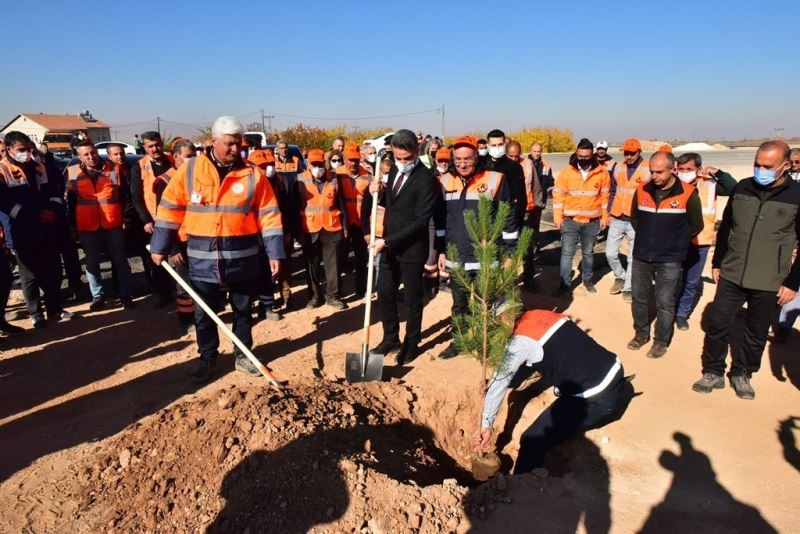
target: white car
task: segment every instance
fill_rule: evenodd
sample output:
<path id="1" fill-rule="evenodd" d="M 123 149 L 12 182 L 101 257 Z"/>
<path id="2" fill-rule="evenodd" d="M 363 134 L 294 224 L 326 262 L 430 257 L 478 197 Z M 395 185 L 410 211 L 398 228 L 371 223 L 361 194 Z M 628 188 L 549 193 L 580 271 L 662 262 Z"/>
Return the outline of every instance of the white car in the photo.
<path id="1" fill-rule="evenodd" d="M 136 154 L 135 147 L 132 145 L 123 142 L 109 141 L 103 141 L 95 144 L 96 149 L 100 155 L 107 153 L 107 147 L 110 145 L 120 145 L 124 147 L 124 153 L 134 155 Z"/>
<path id="2" fill-rule="evenodd" d="M 364 141 L 362 145 L 370 144 L 376 149 L 376 153 L 381 154 L 385 146 L 385 139 L 389 136 L 393 135 L 396 132 L 392 131 L 393 132 L 388 132 L 379 136 L 375 138 Z"/>

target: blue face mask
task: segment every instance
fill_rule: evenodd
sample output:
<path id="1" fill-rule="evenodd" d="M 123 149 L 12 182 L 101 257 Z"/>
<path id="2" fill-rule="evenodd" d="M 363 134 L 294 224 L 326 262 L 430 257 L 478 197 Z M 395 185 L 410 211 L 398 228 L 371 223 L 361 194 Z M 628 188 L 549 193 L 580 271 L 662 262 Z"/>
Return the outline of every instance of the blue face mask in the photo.
<path id="1" fill-rule="evenodd" d="M 768 186 L 775 182 L 777 178 L 775 170 L 764 169 L 757 167 L 754 170 L 754 178 L 756 182 L 760 185 L 764 186 Z"/>

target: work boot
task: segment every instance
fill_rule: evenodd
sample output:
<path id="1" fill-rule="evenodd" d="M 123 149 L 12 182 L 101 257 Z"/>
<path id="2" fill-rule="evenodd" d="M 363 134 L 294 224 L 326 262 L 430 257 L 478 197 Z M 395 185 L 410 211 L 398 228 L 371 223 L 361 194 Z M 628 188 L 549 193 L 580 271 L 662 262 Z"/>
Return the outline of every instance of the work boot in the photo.
<path id="1" fill-rule="evenodd" d="M 105 306 L 106 302 L 104 297 L 93 297 L 91 304 L 89 306 L 89 311 L 97 311 L 103 309 Z"/>
<path id="2" fill-rule="evenodd" d="M 308 302 L 306 306 L 306 309 L 313 309 L 318 307 L 322 304 L 321 300 L 315 298 L 311 298 Z"/>
<path id="3" fill-rule="evenodd" d="M 689 329 L 689 324 L 687 318 L 678 316 L 675 320 L 675 324 L 677 329 L 680 330 L 685 331 Z"/>
<path id="4" fill-rule="evenodd" d="M 591 294 L 597 293 L 597 290 L 593 282 L 589 281 L 584 281 L 582 285 L 583 285 L 587 292 Z"/>
<path id="5" fill-rule="evenodd" d="M 716 389 L 723 389 L 725 384 L 723 377 L 710 373 L 704 373 L 702 378 L 695 382 L 692 386 L 693 391 L 701 393 L 709 393 Z"/>
<path id="6" fill-rule="evenodd" d="M 646 355 L 649 358 L 657 359 L 662 357 L 666 354 L 667 350 L 667 346 L 663 344 L 655 341 L 649 350 Z"/>
<path id="7" fill-rule="evenodd" d="M 250 376 L 260 376 L 260 372 L 258 369 L 246 356 L 238 354 L 235 361 L 235 369 L 240 372 L 241 372 Z"/>
<path id="8" fill-rule="evenodd" d="M 632 303 L 632 292 L 630 291 L 622 291 L 622 297 L 625 303 Z"/>
<path id="9" fill-rule="evenodd" d="M 22 328 L 9 323 L 4 320 L 0 321 L 0 332 L 9 336 L 22 334 L 26 330 Z"/>
<path id="10" fill-rule="evenodd" d="M 37 315 L 32 317 L 32 324 L 34 328 L 43 328 L 47 326 L 48 324 L 45 320 L 43 316 L 39 315 Z"/>
<path id="11" fill-rule="evenodd" d="M 206 381 L 211 376 L 213 368 L 215 367 L 215 362 L 208 360 L 202 359 L 198 361 L 198 365 L 194 372 L 191 374 L 191 378 L 192 382 L 197 383 L 201 383 Z"/>
<path id="12" fill-rule="evenodd" d="M 346 304 L 336 297 L 331 297 L 326 299 L 326 305 L 338 310 L 342 310 L 347 308 Z M 363 294 L 365 291 L 360 293 L 358 294 Z"/>
<path id="13" fill-rule="evenodd" d="M 57 321 L 65 321 L 73 319 L 75 317 L 73 313 L 65 310 L 60 310 L 52 314 L 48 314 L 50 319 Z"/>
<path id="14" fill-rule="evenodd" d="M 439 355 L 439 359 L 451 359 L 459 355 L 459 351 L 457 347 L 453 342 L 448 347 L 443 350 Z"/>
<path id="15" fill-rule="evenodd" d="M 750 381 L 750 374 L 746 372 L 741 375 L 732 376 L 730 377 L 731 385 L 739 398 L 747 400 L 754 400 L 755 393 Z"/>
<path id="16" fill-rule="evenodd" d="M 402 347 L 402 343 L 398 340 L 391 340 L 383 339 L 380 344 L 370 351 L 376 354 L 381 354 L 388 355 L 389 353 L 399 351 Z"/>
<path id="17" fill-rule="evenodd" d="M 411 346 L 404 342 L 397 356 L 397 361 L 398 365 L 403 365 L 411 362 L 419 356 L 419 348 L 416 344 Z"/>
<path id="18" fill-rule="evenodd" d="M 638 350 L 650 341 L 650 337 L 647 333 L 637 332 L 632 340 L 627 344 L 627 348 L 631 350 Z"/>
<path id="19" fill-rule="evenodd" d="M 610 294 L 614 295 L 618 294 L 622 292 L 624 286 L 625 280 L 623 279 L 616 278 L 609 292 Z"/>

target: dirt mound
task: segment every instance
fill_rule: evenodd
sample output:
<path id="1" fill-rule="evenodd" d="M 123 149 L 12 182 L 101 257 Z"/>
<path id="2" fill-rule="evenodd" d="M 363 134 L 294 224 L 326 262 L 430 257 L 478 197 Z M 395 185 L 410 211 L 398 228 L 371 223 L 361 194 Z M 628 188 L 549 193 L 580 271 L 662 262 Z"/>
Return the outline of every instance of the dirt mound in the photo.
<path id="1" fill-rule="evenodd" d="M 467 528 L 466 513 L 483 516 L 505 499 L 505 478 L 472 492 L 467 486 L 471 481 L 464 465 L 466 450 L 447 453 L 436 444 L 448 442 L 408 417 L 415 411 L 429 418 L 441 403 L 421 403 L 412 389 L 394 382 L 349 387 L 323 380 L 309 380 L 292 384 L 290 393 L 283 395 L 256 387 L 222 389 L 215 398 L 179 403 L 130 428 L 97 450 L 96 462 L 83 471 L 84 493 L 77 520 L 95 531 L 134 532 L 248 532 L 321 530 L 379 532 L 411 530 L 423 532 L 459 531 Z M 451 426 L 457 417 L 442 417 Z M 464 503 L 467 493 L 472 493 L 465 511 Z M 460 411 L 456 402 L 450 411 Z M 454 431 L 463 438 L 463 429 Z"/>

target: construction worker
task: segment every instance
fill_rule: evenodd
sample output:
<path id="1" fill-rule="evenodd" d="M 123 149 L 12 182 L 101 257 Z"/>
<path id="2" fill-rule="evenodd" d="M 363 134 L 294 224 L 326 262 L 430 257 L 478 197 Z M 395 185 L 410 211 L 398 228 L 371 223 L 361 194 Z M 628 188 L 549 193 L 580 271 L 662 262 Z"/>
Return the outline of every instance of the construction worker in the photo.
<path id="1" fill-rule="evenodd" d="M 165 153 L 162 139 L 160 133 L 156 131 L 143 132 L 141 137 L 145 154 L 130 170 L 130 188 L 132 203 L 137 215 L 144 233 L 145 244 L 149 242 L 154 231 L 154 225 L 158 200 L 157 190 L 159 181 L 163 184 L 165 180 L 160 180 L 161 176 L 173 169 L 173 163 Z M 172 281 L 163 269 L 156 269 L 150 264 L 153 285 L 158 295 L 155 307 L 160 308 L 169 305 L 172 301 Z"/>
<path id="2" fill-rule="evenodd" d="M 164 190 L 175 173 L 184 163 L 197 156 L 197 150 L 189 139 L 180 139 L 173 143 L 172 149 L 173 159 L 173 170 L 160 175 L 156 186 L 158 193 L 158 201 L 159 205 Z M 194 317 L 196 309 L 194 301 L 188 293 L 180 284 L 176 284 L 176 303 L 179 326 L 184 335 L 195 331 Z M 171 253 L 168 260 L 180 277 L 191 283 L 187 259 L 187 235 L 185 229 L 181 228 L 178 232 L 178 240 L 177 249 Z"/>
<path id="3" fill-rule="evenodd" d="M 360 165 L 360 150 L 358 145 L 350 143 L 344 146 L 344 165 L 336 169 L 336 176 L 346 209 L 346 226 L 345 239 L 354 253 L 355 267 L 355 293 L 360 297 L 364 295 L 366 291 L 367 246 L 361 226 L 361 215 L 364 192 L 368 187 L 372 177 Z"/>
<path id="4" fill-rule="evenodd" d="M 39 297 L 43 294 L 48 319 L 55 321 L 71 319 L 73 314 L 62 309 L 60 293 L 61 277 L 61 261 L 59 253 L 59 225 L 64 224 L 65 212 L 63 199 L 55 182 L 57 178 L 48 176 L 45 167 L 32 159 L 33 143 L 27 135 L 18 131 L 9 131 L 4 138 L 6 154 L 0 161 L 0 210 L 8 216 L 9 232 L 19 272 L 21 287 L 28 311 L 35 328 L 47 326 Z"/>
<path id="5" fill-rule="evenodd" d="M 221 116 L 212 123 L 212 149 L 209 156 L 199 155 L 180 167 L 170 181 L 161 198 L 151 245 L 152 259 L 158 266 L 174 248 L 181 226 L 187 234 L 187 256 L 191 283 L 198 295 L 213 309 L 221 308 L 222 288 L 226 285 L 233 314 L 233 332 L 248 348 L 252 346 L 252 322 L 251 307 L 260 274 L 259 241 L 263 242 L 269 258 L 269 266 L 273 276 L 278 274 L 280 262 L 285 256 L 280 214 L 277 201 L 270 185 L 259 168 L 244 162 L 240 155 L 244 127 L 234 116 Z M 199 307 L 194 318 L 201 361 L 191 378 L 196 382 L 208 380 L 218 355 L 219 339 L 216 323 Z M 236 348 L 236 370 L 254 376 L 259 374 L 258 369 Z"/>
<path id="6" fill-rule="evenodd" d="M 448 173 L 452 170 L 452 158 L 450 149 L 446 148 L 439 148 L 435 155 L 435 167 L 432 169 L 437 179 Z"/>
<path id="7" fill-rule="evenodd" d="M 610 195 L 608 202 L 608 208 L 611 218 L 606 245 L 606 257 L 609 265 L 615 277 L 615 281 L 610 289 L 610 293 L 615 295 L 621 293 L 625 302 L 631 302 L 631 279 L 632 269 L 631 252 L 635 245 L 635 231 L 630 223 L 631 205 L 632 197 L 638 187 L 650 179 L 648 162 L 641 157 L 641 144 L 639 140 L 630 137 L 623 145 L 623 161 L 614 166 L 614 171 L 611 177 Z M 628 242 L 628 255 L 627 268 L 623 268 L 619 255 L 621 244 L 626 237 Z"/>
<path id="8" fill-rule="evenodd" d="M 12 287 L 14 278 L 9 260 L 12 254 L 5 240 L 5 228 L 0 224 L 0 332 L 6 336 L 18 335 L 24 332 L 23 328 L 10 324 L 6 319 L 6 308 Z"/>
<path id="9" fill-rule="evenodd" d="M 498 172 L 503 175 L 512 193 L 512 201 L 511 206 L 516 218 L 518 228 L 522 224 L 525 214 L 527 202 L 527 196 L 525 190 L 525 182 L 523 170 L 519 163 L 510 159 L 506 156 L 506 135 L 500 130 L 496 129 L 487 133 L 488 145 L 488 156 L 486 160 L 486 169 Z"/>
<path id="10" fill-rule="evenodd" d="M 731 384 L 739 398 L 751 400 L 756 396 L 750 378 L 759 369 L 770 326 L 775 319 L 776 305 L 785 306 L 797 296 L 800 285 L 800 262 L 791 254 L 800 239 L 800 185 L 788 177 L 790 148 L 784 141 L 762 142 L 755 156 L 753 177 L 740 180 L 732 192 L 720 225 L 712 259 L 712 277 L 718 285 L 707 324 L 702 357 L 702 378 L 693 384 L 693 391 L 707 393 L 724 387 L 725 360 L 735 319 L 743 304 L 747 303 L 742 340 L 739 350 L 732 351 Z"/>
<path id="11" fill-rule="evenodd" d="M 526 196 L 525 216 L 523 220 L 523 226 L 531 228 L 533 233 L 530 250 L 524 259 L 523 272 L 523 285 L 529 290 L 533 290 L 535 286 L 535 260 L 541 217 L 547 201 L 547 190 L 552 179 L 552 171 L 549 164 L 541 158 L 541 145 L 535 142 L 531 148 L 531 154 L 521 162 L 523 172 Z M 516 151 L 509 142 L 509 158 Z"/>
<path id="12" fill-rule="evenodd" d="M 609 173 L 613 178 L 616 163 L 613 158 L 613 157 L 608 154 L 608 144 L 606 140 L 601 140 L 596 144 L 595 148 L 595 152 L 598 162 L 599 163 L 605 166 Z"/>
<path id="13" fill-rule="evenodd" d="M 469 210 L 477 211 L 480 195 L 486 195 L 492 199 L 496 211 L 499 202 L 513 203 L 513 198 L 511 189 L 501 173 L 484 169 L 478 155 L 478 140 L 471 136 L 462 136 L 453 141 L 454 159 L 454 173 L 448 173 L 441 177 L 442 186 L 445 202 L 445 221 L 444 236 L 440 236 L 439 263 L 438 267 L 440 272 L 455 265 L 446 256 L 446 248 L 451 242 L 458 251 L 458 259 L 465 271 L 472 276 L 476 275 L 480 266 L 474 255 L 473 244 L 464 221 L 464 211 Z M 452 312 L 453 317 L 469 312 L 469 293 L 453 279 L 450 286 L 453 299 Z M 510 250 L 516 247 L 519 236 L 519 227 L 513 210 L 509 210 L 502 233 L 503 245 Z M 441 358 L 451 358 L 458 354 L 458 348 L 452 344 L 440 354 Z"/>
<path id="14" fill-rule="evenodd" d="M 682 275 L 682 264 L 686 259 L 691 240 L 703 229 L 702 207 L 695 187 L 678 179 L 674 172 L 675 159 L 672 153 L 659 151 L 650 158 L 649 169 L 652 179 L 641 184 L 633 194 L 630 222 L 635 231 L 639 233 L 632 252 L 632 311 L 635 335 L 626 347 L 636 351 L 650 341 L 650 294 L 654 294 L 656 311 L 654 341 L 647 354 L 649 358 L 660 358 L 665 354 L 672 338 L 676 294 Z"/>
<path id="15" fill-rule="evenodd" d="M 324 303 L 336 309 L 343 309 L 347 306 L 340 299 L 339 287 L 342 243 L 344 239 L 344 209 L 337 174 L 326 170 L 324 152 L 319 149 L 311 149 L 308 156 L 309 168 L 301 176 L 299 182 L 299 205 L 298 210 L 302 232 L 298 234 L 306 264 L 306 273 L 310 295 L 307 308 L 315 308 Z M 320 263 L 324 264 L 325 280 L 325 289 L 323 293 L 320 275 Z"/>
<path id="16" fill-rule="evenodd" d="M 597 238 L 597 234 L 608 226 L 608 205 L 610 177 L 606 168 L 598 163 L 594 154 L 592 142 L 584 138 L 579 141 L 575 154 L 571 155 L 569 165 L 560 172 L 553 188 L 553 217 L 556 228 L 561 231 L 561 249 L 560 272 L 561 282 L 556 295 L 568 294 L 572 292 L 573 261 L 578 243 L 581 243 L 582 285 L 590 293 L 597 293 L 593 281 L 593 253 Z"/>
<path id="17" fill-rule="evenodd" d="M 104 249 L 108 252 L 117 274 L 121 304 L 125 310 L 133 309 L 131 286 L 131 271 L 125 248 L 125 235 L 123 229 L 123 213 L 126 200 L 126 193 L 113 163 L 103 161 L 91 141 L 83 141 L 76 146 L 79 163 L 67 167 L 67 201 L 73 228 L 77 229 L 77 235 L 86 256 L 85 267 L 92 297 L 90 310 L 95 311 L 103 308 L 106 304 L 100 267 L 100 256 Z"/>
<path id="18" fill-rule="evenodd" d="M 564 315 L 545 310 L 532 310 L 524 313 L 516 323 L 503 361 L 491 378 L 485 391 L 481 428 L 472 435 L 477 450 L 482 450 L 492 439 L 494 422 L 507 390 L 512 383 L 520 383 L 535 372 L 539 373 L 543 380 L 553 384 L 557 399 L 541 413 L 529 428 L 522 433 L 514 473 L 523 473 L 542 467 L 546 456 L 552 447 L 574 435 L 589 429 L 601 427 L 619 418 L 632 391 L 624 377 L 623 367 L 616 355 L 599 344 L 583 330 Z"/>
<path id="19" fill-rule="evenodd" d="M 383 238 L 384 221 L 385 219 L 386 192 L 385 187 L 388 182 L 389 175 L 394 164 L 390 158 L 385 158 L 380 161 L 379 175 L 381 185 L 378 192 L 378 205 L 376 209 L 376 238 Z M 372 199 L 372 195 L 367 191 L 363 198 L 361 216 L 361 227 L 364 234 L 364 238 L 368 245 L 370 245 Z M 379 280 L 381 252 L 375 255 L 374 264 L 373 292 L 378 286 Z"/>
<path id="20" fill-rule="evenodd" d="M 377 160 L 377 152 L 374 146 L 370 143 L 364 143 L 360 151 L 361 153 L 361 166 L 369 175 L 374 175 L 376 171 L 375 167 Z"/>
<path id="21" fill-rule="evenodd" d="M 385 195 L 385 221 L 382 236 L 370 244 L 370 253 L 381 254 L 381 270 L 378 297 L 384 334 L 383 339 L 374 351 L 384 354 L 398 350 L 397 361 L 400 365 L 413 361 L 420 354 L 421 328 L 424 299 L 424 266 L 429 256 L 430 244 L 430 222 L 439 193 L 435 179 L 429 169 L 419 160 L 420 150 L 419 141 L 410 130 L 402 129 L 393 134 L 392 145 L 395 164 L 390 172 Z M 404 288 L 404 301 L 408 310 L 405 339 L 400 343 L 397 295 L 401 282 Z M 369 188 L 374 192 L 379 184 L 374 182 Z"/>
<path id="22" fill-rule="evenodd" d="M 703 230 L 692 239 L 686 259 L 683 265 L 683 279 L 679 289 L 675 319 L 675 326 L 680 330 L 689 330 L 688 320 L 698 301 L 702 288 L 702 275 L 711 245 L 715 243 L 716 231 L 717 196 L 729 196 L 737 182 L 731 175 L 714 167 L 702 167 L 702 157 L 696 153 L 687 153 L 677 157 L 677 176 L 682 182 L 693 185 L 697 190 L 702 207 L 703 219 Z"/>

